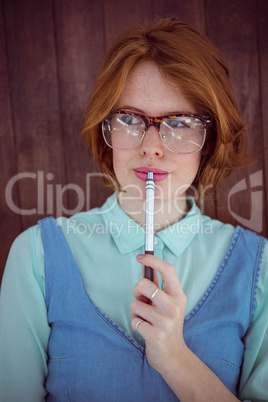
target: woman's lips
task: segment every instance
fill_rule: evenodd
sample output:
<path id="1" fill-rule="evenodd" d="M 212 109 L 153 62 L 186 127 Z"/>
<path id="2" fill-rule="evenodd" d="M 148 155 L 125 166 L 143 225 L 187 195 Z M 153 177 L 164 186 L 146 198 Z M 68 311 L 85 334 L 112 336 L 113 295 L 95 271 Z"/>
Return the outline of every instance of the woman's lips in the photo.
<path id="1" fill-rule="evenodd" d="M 143 168 L 138 168 L 134 169 L 134 172 L 135 174 L 140 180 L 145 181 L 146 181 L 148 176 L 148 172 L 153 172 L 154 174 L 154 180 L 155 182 L 165 180 L 163 179 L 167 178 L 170 173 L 171 172 L 169 172 L 154 168 L 142 167 Z"/>

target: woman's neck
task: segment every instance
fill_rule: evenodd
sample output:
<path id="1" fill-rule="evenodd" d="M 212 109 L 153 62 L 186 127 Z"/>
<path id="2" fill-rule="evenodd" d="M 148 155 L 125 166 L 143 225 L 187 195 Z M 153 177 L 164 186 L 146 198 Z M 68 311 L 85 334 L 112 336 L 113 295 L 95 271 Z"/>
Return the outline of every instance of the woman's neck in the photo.
<path id="1" fill-rule="evenodd" d="M 155 201 L 155 232 L 162 230 L 180 220 L 186 215 L 189 209 L 187 205 L 186 194 L 180 196 L 180 198 L 175 200 L 168 200 L 163 202 L 159 202 Z M 117 196 L 119 204 L 126 214 L 138 224 L 143 227 L 145 226 L 145 200 L 139 199 L 137 198 L 126 196 L 124 192 L 119 192 Z"/>

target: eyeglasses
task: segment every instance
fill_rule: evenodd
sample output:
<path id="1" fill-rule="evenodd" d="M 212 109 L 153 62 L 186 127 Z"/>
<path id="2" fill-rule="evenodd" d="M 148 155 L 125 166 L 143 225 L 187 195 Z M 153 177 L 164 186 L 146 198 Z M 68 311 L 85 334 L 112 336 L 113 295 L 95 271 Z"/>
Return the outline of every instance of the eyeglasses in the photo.
<path id="1" fill-rule="evenodd" d="M 193 114 L 183 114 L 169 115 L 157 117 L 152 117 L 125 111 L 118 110 L 111 113 L 102 123 L 102 131 L 105 142 L 109 147 L 120 150 L 130 150 L 135 148 L 140 144 L 144 137 L 147 130 L 152 126 L 156 127 L 159 132 L 163 144 L 172 152 L 180 154 L 189 154 L 197 152 L 202 149 L 205 141 L 206 133 L 206 128 L 212 125 L 212 119 L 208 116 L 201 116 Z"/>

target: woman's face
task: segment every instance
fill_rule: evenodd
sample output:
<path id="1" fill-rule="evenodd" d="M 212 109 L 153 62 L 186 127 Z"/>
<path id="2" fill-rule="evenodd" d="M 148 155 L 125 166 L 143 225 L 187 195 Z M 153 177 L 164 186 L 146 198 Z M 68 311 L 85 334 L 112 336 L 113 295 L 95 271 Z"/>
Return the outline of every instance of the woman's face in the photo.
<path id="1" fill-rule="evenodd" d="M 156 201 L 172 201 L 176 197 L 183 198 L 187 189 L 192 183 L 197 173 L 200 161 L 202 151 L 191 154 L 176 154 L 165 147 L 160 137 L 158 130 L 154 127 L 150 127 L 146 133 L 142 142 L 134 149 L 125 151 L 113 149 L 113 166 L 117 179 L 122 187 L 126 192 L 124 196 L 132 199 L 145 199 L 145 187 L 146 173 L 148 169 L 155 171 L 159 170 L 160 174 L 155 174 L 156 182 L 156 192 L 155 190 Z M 156 116 L 186 113 L 197 114 L 197 110 L 183 95 L 180 90 L 170 83 L 161 73 L 156 64 L 149 62 L 141 62 L 132 70 L 128 78 L 125 86 L 117 105 L 117 109 L 139 113 L 149 116 Z"/>

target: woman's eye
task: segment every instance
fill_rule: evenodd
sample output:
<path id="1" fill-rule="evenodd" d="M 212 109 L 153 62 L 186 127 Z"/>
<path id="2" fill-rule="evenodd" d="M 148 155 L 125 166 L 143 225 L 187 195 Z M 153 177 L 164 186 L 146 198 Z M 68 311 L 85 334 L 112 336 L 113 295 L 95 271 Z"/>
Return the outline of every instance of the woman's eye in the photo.
<path id="1" fill-rule="evenodd" d="M 176 120 L 172 120 L 170 121 L 170 125 L 172 128 L 176 128 L 184 126 L 185 125 L 181 123 L 183 122 Z"/>
<path id="2" fill-rule="evenodd" d="M 169 127 L 174 129 L 179 128 L 189 128 L 189 125 L 184 121 L 182 121 L 178 119 L 171 119 L 167 121 L 166 122 L 166 123 Z"/>
<path id="3" fill-rule="evenodd" d="M 122 122 L 122 123 L 130 125 L 137 124 L 140 122 L 138 118 L 134 116 L 130 115 L 122 115 L 121 114 L 120 119 Z"/>

